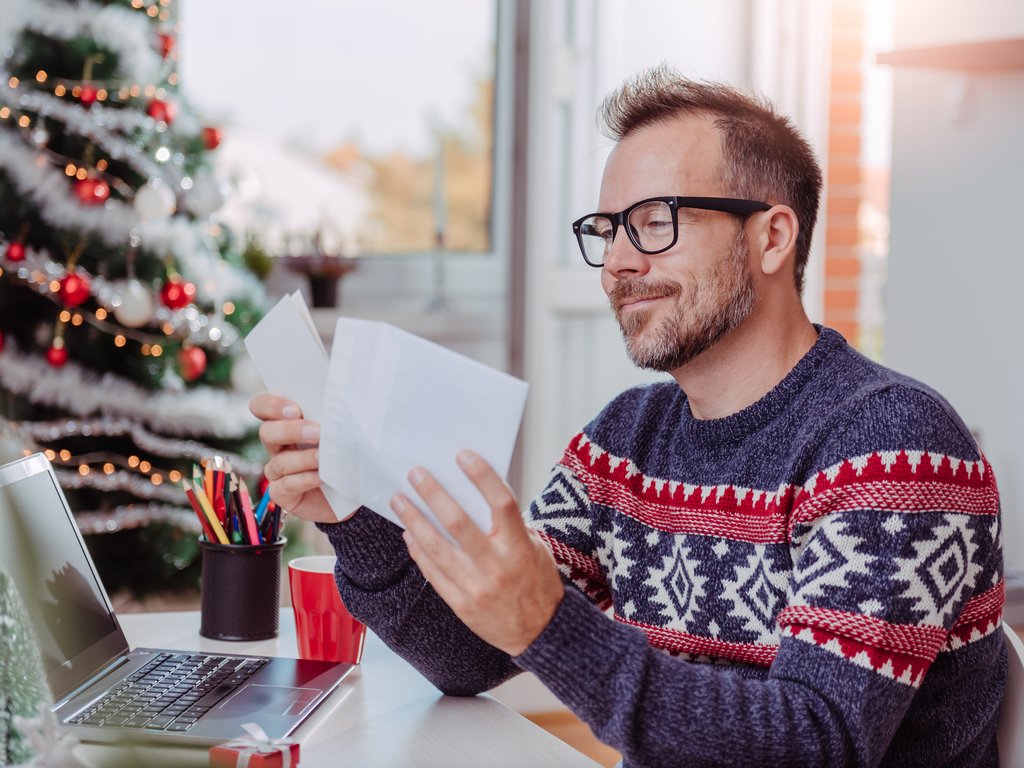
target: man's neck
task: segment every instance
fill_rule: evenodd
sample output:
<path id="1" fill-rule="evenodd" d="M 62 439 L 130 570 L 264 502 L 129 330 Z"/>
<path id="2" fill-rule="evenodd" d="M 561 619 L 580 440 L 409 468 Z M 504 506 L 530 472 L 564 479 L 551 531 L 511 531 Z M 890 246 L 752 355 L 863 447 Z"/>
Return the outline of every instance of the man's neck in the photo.
<path id="1" fill-rule="evenodd" d="M 686 394 L 694 417 L 704 420 L 721 418 L 734 414 L 758 401 L 780 383 L 817 341 L 817 331 L 800 308 L 784 316 L 771 316 L 756 312 L 729 334 L 685 366 L 671 373 Z"/>

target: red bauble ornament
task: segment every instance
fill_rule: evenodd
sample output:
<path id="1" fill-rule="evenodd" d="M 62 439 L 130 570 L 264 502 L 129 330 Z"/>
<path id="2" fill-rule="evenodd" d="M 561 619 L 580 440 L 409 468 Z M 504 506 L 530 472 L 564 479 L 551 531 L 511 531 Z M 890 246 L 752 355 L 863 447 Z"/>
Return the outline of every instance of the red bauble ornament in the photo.
<path id="1" fill-rule="evenodd" d="M 89 106 L 97 100 L 98 94 L 98 89 L 91 85 L 82 85 L 78 97 L 82 105 Z"/>
<path id="2" fill-rule="evenodd" d="M 158 99 L 155 99 L 149 103 L 147 110 L 147 114 L 155 120 L 168 124 L 172 123 L 176 115 L 176 106 L 174 102 L 169 102 Z"/>
<path id="3" fill-rule="evenodd" d="M 162 57 L 166 58 L 173 52 L 175 45 L 175 38 L 173 35 L 165 33 L 158 34 L 159 48 Z"/>
<path id="4" fill-rule="evenodd" d="M 77 307 L 87 300 L 91 294 L 91 287 L 89 279 L 83 275 L 72 273 L 67 275 L 61 280 L 60 287 L 60 295 L 66 307 L 71 308 Z"/>
<path id="5" fill-rule="evenodd" d="M 54 367 L 58 368 L 63 366 L 67 361 L 68 356 L 66 348 L 62 345 L 58 346 L 54 345 L 49 348 L 46 355 L 48 362 Z"/>
<path id="6" fill-rule="evenodd" d="M 215 127 L 207 126 L 202 129 L 202 137 L 204 145 L 207 150 L 212 150 L 218 147 L 222 139 L 221 129 Z"/>
<path id="7" fill-rule="evenodd" d="M 186 306 L 194 300 L 196 290 L 194 284 L 183 280 L 179 276 L 168 280 L 163 286 L 161 290 L 161 300 L 164 305 L 171 309 L 180 309 Z"/>
<path id="8" fill-rule="evenodd" d="M 199 378 L 205 372 L 207 361 L 205 353 L 201 348 L 193 346 L 184 348 L 178 353 L 178 361 L 182 377 L 186 382 L 192 382 Z"/>
<path id="9" fill-rule="evenodd" d="M 109 186 L 104 180 L 89 177 L 77 181 L 74 187 L 75 194 L 81 203 L 88 205 L 98 205 L 103 203 L 109 198 L 110 190 Z"/>
<path id="10" fill-rule="evenodd" d="M 8 245 L 6 253 L 6 258 L 10 261 L 21 261 L 25 259 L 26 253 L 24 244 L 19 242 L 13 242 Z"/>

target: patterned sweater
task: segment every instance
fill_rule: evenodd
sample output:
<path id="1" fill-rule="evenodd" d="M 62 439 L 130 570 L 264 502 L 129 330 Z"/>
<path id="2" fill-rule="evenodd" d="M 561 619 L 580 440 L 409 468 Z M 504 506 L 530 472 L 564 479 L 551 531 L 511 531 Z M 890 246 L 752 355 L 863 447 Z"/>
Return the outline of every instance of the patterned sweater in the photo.
<path id="1" fill-rule="evenodd" d="M 995 728 L 1006 675 L 1006 653 L 999 627 L 1003 600 L 1001 534 L 998 495 L 991 468 L 951 406 L 928 387 L 868 361 L 825 327 L 815 345 L 770 394 L 726 419 L 698 420 L 690 414 L 686 396 L 673 381 L 632 389 L 615 398 L 571 443 L 526 517 L 549 544 L 566 580 L 566 595 L 548 627 L 522 655 L 511 659 L 468 632 L 420 576 L 393 525 L 364 509 L 346 523 L 323 526 L 339 555 L 338 582 L 344 600 L 378 635 L 448 694 L 472 694 L 492 687 L 521 669 L 531 671 L 632 766 L 723 765 L 996 766 Z"/>

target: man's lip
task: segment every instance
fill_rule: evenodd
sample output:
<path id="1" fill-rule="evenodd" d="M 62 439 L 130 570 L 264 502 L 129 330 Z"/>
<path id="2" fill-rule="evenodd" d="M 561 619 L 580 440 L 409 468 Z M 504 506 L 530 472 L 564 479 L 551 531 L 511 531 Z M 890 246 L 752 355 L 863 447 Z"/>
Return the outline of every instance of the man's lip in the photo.
<path id="1" fill-rule="evenodd" d="M 666 297 L 662 296 L 646 296 L 627 299 L 620 302 L 619 307 L 620 310 L 626 310 L 640 307 L 661 299 Z"/>

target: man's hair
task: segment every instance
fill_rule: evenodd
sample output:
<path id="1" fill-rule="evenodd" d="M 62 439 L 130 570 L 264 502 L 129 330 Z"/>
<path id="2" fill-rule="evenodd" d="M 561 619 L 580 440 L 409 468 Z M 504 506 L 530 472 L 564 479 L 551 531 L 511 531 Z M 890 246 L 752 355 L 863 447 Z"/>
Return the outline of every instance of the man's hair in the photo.
<path id="1" fill-rule="evenodd" d="M 602 133 L 618 142 L 640 128 L 679 117 L 692 116 L 712 118 L 722 137 L 722 172 L 729 194 L 772 204 L 786 204 L 794 210 L 799 224 L 795 261 L 796 288 L 802 293 L 812 234 L 815 225 L 822 183 L 821 170 L 809 145 L 787 118 L 776 113 L 770 102 L 720 83 L 692 81 L 663 64 L 629 79 L 604 99 L 597 113 Z M 705 194 L 698 190 L 690 194 Z"/>

